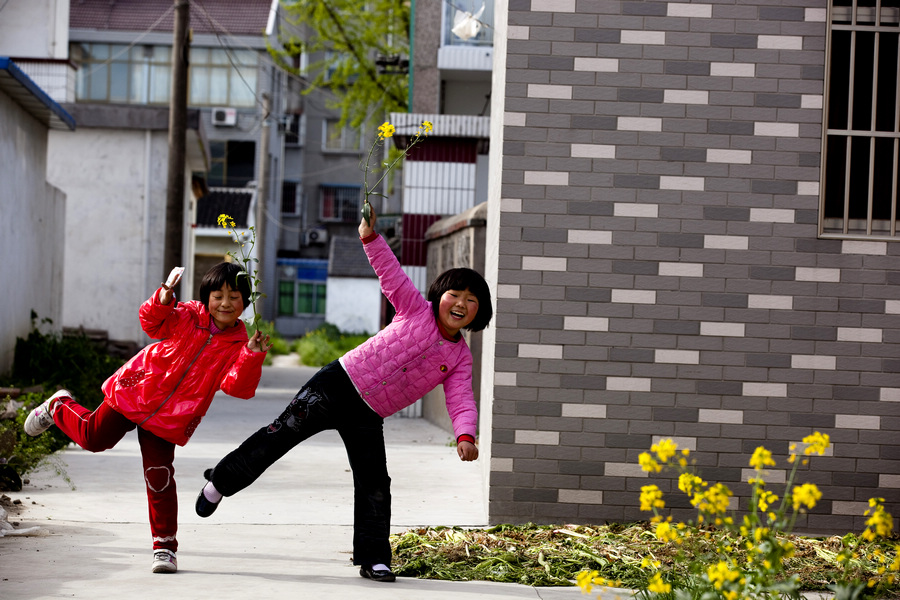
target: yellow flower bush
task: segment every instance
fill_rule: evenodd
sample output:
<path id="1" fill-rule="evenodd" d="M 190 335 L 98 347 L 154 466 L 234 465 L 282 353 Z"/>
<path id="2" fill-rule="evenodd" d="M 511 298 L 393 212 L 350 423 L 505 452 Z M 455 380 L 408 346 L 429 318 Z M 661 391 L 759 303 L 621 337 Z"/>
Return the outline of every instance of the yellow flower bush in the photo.
<path id="1" fill-rule="evenodd" d="M 677 472 L 677 487 L 697 510 L 696 521 L 674 523 L 660 512 L 666 506 L 661 489 L 654 484 L 642 486 L 639 499 L 641 511 L 652 511 L 656 543 L 675 547 L 676 559 L 664 567 L 661 561 L 647 557 L 640 564 L 648 575 L 645 586 L 638 594 L 645 598 L 660 596 L 667 599 L 726 599 L 799 597 L 799 581 L 796 575 L 786 576 L 784 562 L 794 556 L 795 546 L 788 538 L 798 516 L 814 508 L 823 495 L 813 483 L 793 485 L 799 466 L 808 462 L 795 458 L 824 454 L 830 445 L 830 436 L 816 432 L 802 440 L 802 452 L 797 444 L 791 445 L 787 464 L 792 464 L 781 497 L 766 488 L 767 469 L 777 465 L 772 453 L 762 446 L 756 448 L 748 462 L 755 475 L 749 479 L 751 494 L 746 513 L 738 523 L 731 515 L 732 491 L 722 483 L 706 483 L 688 464 L 689 450 L 679 450 L 673 440 L 663 439 L 652 445 L 649 452 L 640 453 L 638 461 L 643 471 L 654 474 L 669 470 Z M 835 565 L 843 570 L 843 577 L 835 587 L 836 598 L 855 598 L 865 589 L 893 583 L 900 568 L 900 546 L 893 547 L 893 558 L 879 548 L 866 552 L 860 552 L 860 543 L 886 538 L 893 533 L 893 519 L 884 509 L 883 499 L 873 497 L 866 512 L 866 528 L 858 538 L 850 533 L 842 539 L 842 550 L 834 556 Z M 858 582 L 852 574 L 862 561 L 877 565 L 869 571 L 882 576 Z M 597 571 L 579 575 L 578 583 L 584 591 L 599 580 Z"/>

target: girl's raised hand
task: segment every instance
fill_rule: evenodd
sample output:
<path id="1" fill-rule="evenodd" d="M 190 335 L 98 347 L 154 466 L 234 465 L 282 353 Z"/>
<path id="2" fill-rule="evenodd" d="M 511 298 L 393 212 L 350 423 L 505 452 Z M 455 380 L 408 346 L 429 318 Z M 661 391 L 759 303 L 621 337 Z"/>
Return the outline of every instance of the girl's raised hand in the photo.
<path id="1" fill-rule="evenodd" d="M 370 217 L 370 223 L 367 223 L 365 217 L 362 217 L 361 220 L 358 231 L 359 231 L 359 236 L 361 239 L 366 237 L 374 233 L 374 229 L 376 220 L 376 215 L 373 207 L 370 206 L 371 210 Z"/>
<path id="2" fill-rule="evenodd" d="M 253 352 L 267 352 L 271 347 L 269 335 L 262 336 L 264 335 L 258 329 L 248 341 L 247 348 Z"/>

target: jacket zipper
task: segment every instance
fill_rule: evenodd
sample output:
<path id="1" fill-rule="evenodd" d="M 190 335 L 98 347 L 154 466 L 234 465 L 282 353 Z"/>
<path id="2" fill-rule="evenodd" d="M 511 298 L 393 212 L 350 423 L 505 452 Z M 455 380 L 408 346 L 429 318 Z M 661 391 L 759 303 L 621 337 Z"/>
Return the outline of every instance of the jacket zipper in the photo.
<path id="1" fill-rule="evenodd" d="M 137 425 L 141 426 L 156 415 L 168 402 L 173 397 L 181 383 L 189 372 L 201 353 L 211 342 L 213 335 L 214 334 L 210 333 L 205 343 L 201 347 L 195 355 L 168 397 L 149 415 Z"/>

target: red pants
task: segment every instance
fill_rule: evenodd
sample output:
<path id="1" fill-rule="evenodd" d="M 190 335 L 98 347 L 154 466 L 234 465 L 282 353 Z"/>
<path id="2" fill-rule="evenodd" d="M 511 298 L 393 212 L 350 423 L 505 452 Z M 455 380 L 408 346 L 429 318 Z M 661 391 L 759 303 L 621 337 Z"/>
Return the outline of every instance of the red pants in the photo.
<path id="1" fill-rule="evenodd" d="M 173 464 L 176 445 L 138 427 L 138 438 L 142 456 L 144 475 L 149 507 L 149 517 L 154 549 L 167 549 L 177 552 L 177 499 Z M 57 404 L 53 417 L 56 424 L 68 437 L 82 448 L 91 452 L 101 452 L 113 447 L 130 431 L 136 428 L 135 424 L 103 402 L 93 413 L 70 398 L 64 398 Z"/>

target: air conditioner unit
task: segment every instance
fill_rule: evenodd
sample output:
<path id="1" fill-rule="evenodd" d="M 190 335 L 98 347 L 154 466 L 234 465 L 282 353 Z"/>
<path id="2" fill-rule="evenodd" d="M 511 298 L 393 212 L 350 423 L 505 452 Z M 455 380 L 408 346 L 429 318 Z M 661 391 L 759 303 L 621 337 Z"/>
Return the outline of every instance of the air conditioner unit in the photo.
<path id="1" fill-rule="evenodd" d="M 305 237 L 305 245 L 325 245 L 328 240 L 328 232 L 324 229 L 313 229 L 306 232 Z"/>
<path id="2" fill-rule="evenodd" d="M 222 127 L 231 126 L 235 126 L 237 122 L 237 111 L 235 108 L 225 107 L 216 107 L 212 109 L 212 121 L 213 125 Z"/>

